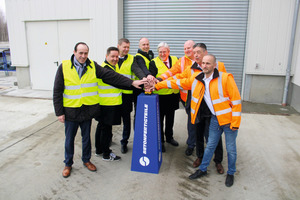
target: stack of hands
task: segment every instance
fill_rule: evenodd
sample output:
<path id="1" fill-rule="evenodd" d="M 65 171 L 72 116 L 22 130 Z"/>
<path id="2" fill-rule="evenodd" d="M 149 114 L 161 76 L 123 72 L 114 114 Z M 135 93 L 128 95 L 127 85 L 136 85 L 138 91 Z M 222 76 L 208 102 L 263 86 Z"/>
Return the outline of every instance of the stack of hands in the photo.
<path id="1" fill-rule="evenodd" d="M 139 86 L 144 85 L 144 91 L 147 93 L 152 93 L 155 89 L 155 84 L 159 82 L 160 81 L 153 76 L 152 75 L 148 75 L 147 78 L 145 77 L 141 80 L 137 80 L 133 81 L 132 85 L 137 88 L 141 89 L 143 89 Z"/>
<path id="2" fill-rule="evenodd" d="M 153 76 L 151 75 L 148 75 L 147 78 L 143 78 L 143 80 L 148 81 L 144 83 L 144 91 L 147 93 L 152 93 L 155 89 L 155 84 L 159 82 L 160 81 Z"/>

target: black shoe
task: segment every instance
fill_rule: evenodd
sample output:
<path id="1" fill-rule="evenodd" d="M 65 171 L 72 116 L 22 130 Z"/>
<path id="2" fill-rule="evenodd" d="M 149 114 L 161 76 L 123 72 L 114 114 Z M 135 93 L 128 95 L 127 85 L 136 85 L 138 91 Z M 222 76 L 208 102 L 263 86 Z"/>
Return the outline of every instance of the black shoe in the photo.
<path id="1" fill-rule="evenodd" d="M 179 146 L 178 142 L 176 140 L 172 139 L 171 140 L 167 140 L 167 143 L 169 143 L 174 146 Z"/>
<path id="2" fill-rule="evenodd" d="M 162 152 L 166 152 L 166 150 L 164 144 L 162 144 Z"/>
<path id="3" fill-rule="evenodd" d="M 189 178 L 190 179 L 194 179 L 199 178 L 203 176 L 207 175 L 207 171 L 204 172 L 199 169 L 195 172 L 195 173 L 190 175 Z"/>
<path id="4" fill-rule="evenodd" d="M 233 185 L 234 181 L 234 175 L 230 175 L 228 173 L 226 179 L 225 184 L 227 187 L 231 187 Z"/>
<path id="5" fill-rule="evenodd" d="M 192 155 L 194 149 L 192 148 L 190 148 L 188 147 L 185 152 L 186 156 L 188 156 Z"/>
<path id="6" fill-rule="evenodd" d="M 126 144 L 122 145 L 121 146 L 121 151 L 123 154 L 127 153 L 128 149 Z"/>

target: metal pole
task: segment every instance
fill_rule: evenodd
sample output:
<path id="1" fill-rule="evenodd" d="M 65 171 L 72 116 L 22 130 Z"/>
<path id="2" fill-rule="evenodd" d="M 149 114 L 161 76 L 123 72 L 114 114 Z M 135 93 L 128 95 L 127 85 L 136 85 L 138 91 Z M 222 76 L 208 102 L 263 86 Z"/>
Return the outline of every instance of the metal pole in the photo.
<path id="1" fill-rule="evenodd" d="M 299 6 L 299 0 L 296 0 L 296 4 L 294 12 L 293 22 L 292 26 L 292 30 L 290 44 L 288 60 L 288 63 L 286 71 L 285 85 L 284 90 L 282 105 L 285 106 L 286 106 L 287 102 L 288 91 L 288 87 L 290 82 L 291 66 L 293 53 L 294 45 L 296 30 L 298 14 Z"/>

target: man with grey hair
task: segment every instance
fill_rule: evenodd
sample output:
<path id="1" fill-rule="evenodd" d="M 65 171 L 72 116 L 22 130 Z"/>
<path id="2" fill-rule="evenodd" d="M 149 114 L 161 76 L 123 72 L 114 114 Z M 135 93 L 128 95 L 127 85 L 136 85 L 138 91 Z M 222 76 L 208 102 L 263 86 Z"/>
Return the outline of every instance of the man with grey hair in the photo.
<path id="1" fill-rule="evenodd" d="M 169 89 L 165 89 L 161 90 L 152 92 L 159 95 L 160 112 L 161 134 L 162 148 L 162 152 L 166 151 L 164 144 L 165 141 L 164 136 L 166 136 L 166 142 L 174 146 L 179 146 L 178 142 L 173 138 L 173 129 L 175 112 L 179 107 L 179 90 Z M 179 59 L 174 56 L 170 56 L 170 51 L 169 46 L 166 42 L 161 42 L 158 46 L 157 50 L 159 55 L 151 61 L 149 65 L 149 70 L 154 77 L 157 77 L 164 73 L 171 68 L 174 63 Z M 164 126 L 164 117 L 165 119 L 165 129 Z"/>
<path id="2" fill-rule="evenodd" d="M 184 70 L 191 67 L 194 61 L 193 47 L 196 43 L 192 40 L 187 40 L 184 44 L 184 56 L 180 58 L 177 62 L 173 64 L 172 68 L 168 70 L 164 73 L 157 77 L 158 80 L 164 80 L 173 77 L 178 74 L 183 73 Z M 186 155 L 188 156 L 192 155 L 194 148 L 196 145 L 196 127 L 191 124 L 190 120 L 188 120 L 187 125 L 188 133 L 188 137 L 186 142 L 188 146 L 185 152 Z M 189 112 L 189 105 L 187 100 L 188 92 L 187 90 L 180 90 L 180 94 L 181 100 L 186 109 L 187 115 Z"/>

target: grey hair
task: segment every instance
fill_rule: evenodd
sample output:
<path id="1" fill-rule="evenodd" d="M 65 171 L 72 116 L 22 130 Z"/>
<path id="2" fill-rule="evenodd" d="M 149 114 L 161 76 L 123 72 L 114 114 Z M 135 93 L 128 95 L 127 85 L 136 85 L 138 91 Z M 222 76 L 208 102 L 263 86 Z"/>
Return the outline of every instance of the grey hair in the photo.
<path id="1" fill-rule="evenodd" d="M 157 50 L 159 53 L 159 48 L 161 47 L 165 47 L 170 51 L 169 45 L 165 42 L 160 42 L 158 45 Z"/>

